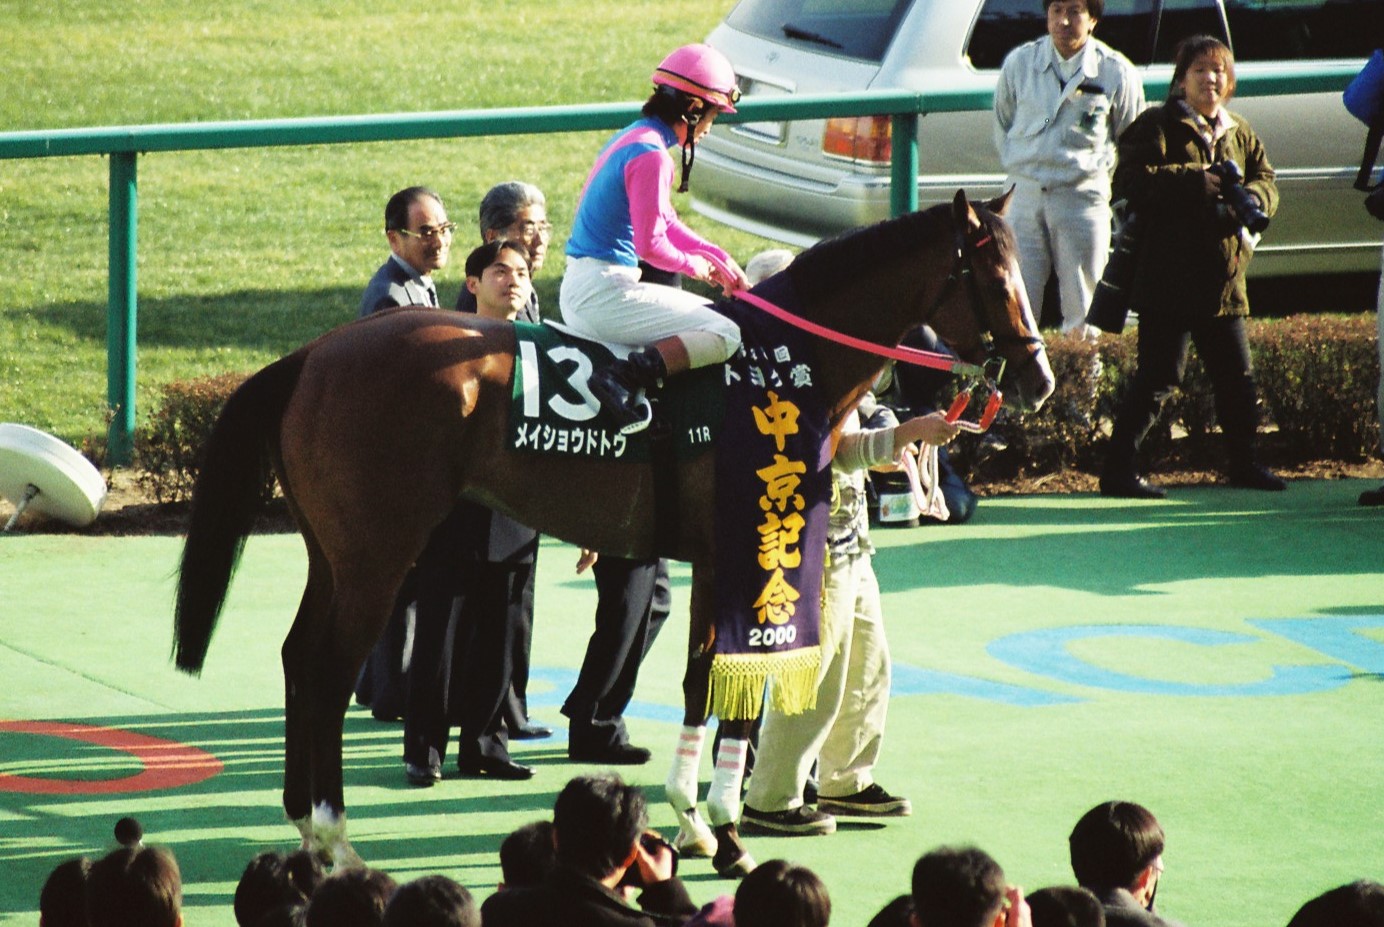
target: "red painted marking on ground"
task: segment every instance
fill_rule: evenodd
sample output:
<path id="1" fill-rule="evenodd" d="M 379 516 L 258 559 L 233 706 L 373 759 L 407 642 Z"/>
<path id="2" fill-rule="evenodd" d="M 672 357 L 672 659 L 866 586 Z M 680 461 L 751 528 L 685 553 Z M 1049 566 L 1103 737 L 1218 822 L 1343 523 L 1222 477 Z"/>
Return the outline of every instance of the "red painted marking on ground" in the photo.
<path id="1" fill-rule="evenodd" d="M 63 779 L 0 774 L 0 791 L 34 794 L 107 794 L 148 791 L 186 786 L 202 782 L 221 772 L 224 766 L 221 760 L 206 751 L 171 740 L 114 728 L 50 721 L 0 721 L 0 731 L 57 737 L 106 748 L 132 757 L 143 766 L 142 772 L 117 779 L 95 780 Z"/>

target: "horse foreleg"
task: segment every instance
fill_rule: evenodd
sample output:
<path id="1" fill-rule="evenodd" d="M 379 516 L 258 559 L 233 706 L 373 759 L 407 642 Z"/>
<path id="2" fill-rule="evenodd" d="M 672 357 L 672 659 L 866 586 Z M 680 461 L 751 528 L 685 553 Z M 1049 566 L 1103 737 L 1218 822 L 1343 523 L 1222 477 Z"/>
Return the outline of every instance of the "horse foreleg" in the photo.
<path id="1" fill-rule="evenodd" d="M 711 827 L 697 812 L 698 773 L 705 740 L 714 629 L 713 573 L 708 563 L 696 563 L 693 568 L 688 655 L 683 682 L 684 722 L 664 790 L 677 815 L 680 830 L 673 843 L 686 856 L 712 856 L 714 868 L 723 875 L 736 876 L 750 872 L 755 865 L 740 841 L 735 824 L 739 816 L 739 792 L 744 770 L 749 722 L 731 722 L 724 732 L 732 735 L 718 746 L 708 804 Z"/>

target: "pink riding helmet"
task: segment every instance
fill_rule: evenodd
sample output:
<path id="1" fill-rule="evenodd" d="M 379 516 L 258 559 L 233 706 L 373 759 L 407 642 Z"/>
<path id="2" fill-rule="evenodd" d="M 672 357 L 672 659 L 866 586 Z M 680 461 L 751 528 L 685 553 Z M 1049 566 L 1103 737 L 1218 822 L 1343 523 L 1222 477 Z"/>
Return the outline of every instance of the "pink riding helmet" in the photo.
<path id="1" fill-rule="evenodd" d="M 655 85 L 667 86 L 704 100 L 727 113 L 736 113 L 734 104 L 741 97 L 736 83 L 733 67 L 723 54 L 706 44 L 690 44 L 681 47 L 669 54 L 654 71 L 651 79 Z"/>

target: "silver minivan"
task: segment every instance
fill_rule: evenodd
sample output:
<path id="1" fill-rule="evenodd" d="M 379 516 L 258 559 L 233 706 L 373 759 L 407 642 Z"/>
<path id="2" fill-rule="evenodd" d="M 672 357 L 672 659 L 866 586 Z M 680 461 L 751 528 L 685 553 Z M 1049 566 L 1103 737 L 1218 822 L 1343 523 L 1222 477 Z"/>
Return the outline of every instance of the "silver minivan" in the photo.
<path id="1" fill-rule="evenodd" d="M 707 40 L 730 58 L 747 97 L 878 89 L 994 89 L 1002 59 L 1012 47 L 1046 32 L 1043 0 L 741 0 Z M 888 117 L 719 124 L 699 147 L 693 205 L 698 211 L 735 227 L 799 246 L 887 215 L 889 207 L 889 121 Z M 1381 228 L 1361 207 L 1363 196 L 1352 188 L 1364 142 L 1365 128 L 1345 111 L 1338 92 L 1237 98 L 1230 105 L 1256 128 L 1278 173 L 1283 203 L 1250 268 L 1258 276 L 1378 270 Z M 1147 77 L 1168 85 L 1173 49 L 1181 37 L 1201 33 L 1217 35 L 1233 47 L 1239 76 L 1292 66 L 1363 65 L 1372 50 L 1384 43 L 1384 0 L 1107 0 L 1095 35 L 1126 54 Z M 959 186 L 979 196 L 1000 193 L 1003 177 L 993 142 L 990 112 L 928 114 L 919 120 L 920 206 L 947 201 Z"/>

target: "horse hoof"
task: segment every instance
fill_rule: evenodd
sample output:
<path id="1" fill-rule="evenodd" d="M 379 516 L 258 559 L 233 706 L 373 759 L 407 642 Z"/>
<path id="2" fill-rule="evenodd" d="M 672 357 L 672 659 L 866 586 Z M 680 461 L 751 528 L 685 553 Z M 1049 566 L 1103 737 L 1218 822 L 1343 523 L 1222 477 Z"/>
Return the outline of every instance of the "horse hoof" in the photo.
<path id="1" fill-rule="evenodd" d="M 724 878 L 740 878 L 751 873 L 757 865 L 740 839 L 734 822 L 716 827 L 714 832 L 717 843 L 717 847 L 712 863 L 714 870 Z"/>
<path id="2" fill-rule="evenodd" d="M 682 858 L 710 858 L 714 856 L 718 848 L 718 842 L 714 834 L 703 825 L 702 831 L 689 832 L 680 828 L 672 843 L 673 847 Z"/>

